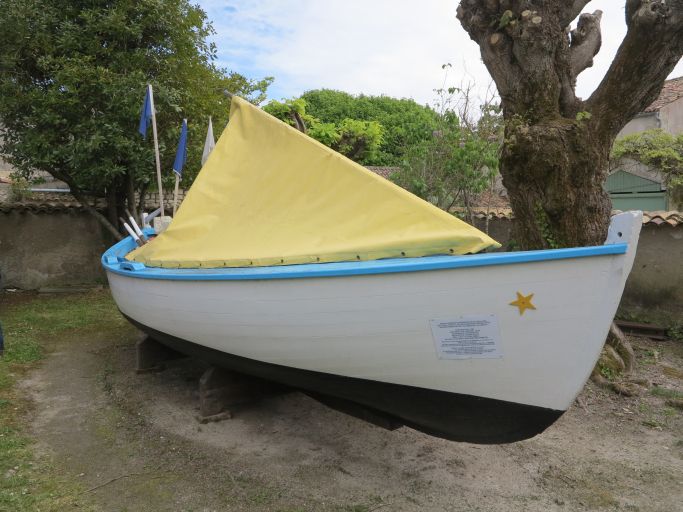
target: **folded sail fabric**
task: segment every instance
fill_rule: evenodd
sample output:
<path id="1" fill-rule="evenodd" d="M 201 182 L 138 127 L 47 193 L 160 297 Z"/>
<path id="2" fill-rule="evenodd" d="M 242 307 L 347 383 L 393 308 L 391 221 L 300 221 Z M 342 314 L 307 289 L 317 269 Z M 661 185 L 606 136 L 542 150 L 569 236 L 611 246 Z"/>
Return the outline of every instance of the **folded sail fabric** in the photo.
<path id="1" fill-rule="evenodd" d="M 367 260 L 397 257 L 415 257 L 440 254 L 466 254 L 500 246 L 497 242 L 485 234 L 321 144 L 236 96 L 232 100 L 230 121 L 187 195 L 168 229 L 150 242 L 129 254 L 128 259 L 151 266 L 173 268 L 200 268 L 265 266 Z"/>

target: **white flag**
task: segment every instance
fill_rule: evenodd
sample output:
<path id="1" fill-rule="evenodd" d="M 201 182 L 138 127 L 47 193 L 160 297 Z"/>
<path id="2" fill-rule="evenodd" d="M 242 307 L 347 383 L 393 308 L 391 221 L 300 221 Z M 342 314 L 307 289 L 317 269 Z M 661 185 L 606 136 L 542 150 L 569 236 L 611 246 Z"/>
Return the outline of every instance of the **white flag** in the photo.
<path id="1" fill-rule="evenodd" d="M 204 165 L 214 147 L 215 147 L 215 142 L 213 133 L 212 122 L 211 117 L 209 117 L 209 124 L 202 156 L 202 166 Z"/>

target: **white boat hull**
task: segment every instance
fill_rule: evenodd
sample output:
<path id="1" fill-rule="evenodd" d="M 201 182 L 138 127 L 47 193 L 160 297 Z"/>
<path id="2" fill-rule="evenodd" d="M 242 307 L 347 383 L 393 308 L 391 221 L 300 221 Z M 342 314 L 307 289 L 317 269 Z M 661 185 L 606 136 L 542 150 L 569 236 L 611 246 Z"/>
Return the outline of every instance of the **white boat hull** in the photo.
<path id="1" fill-rule="evenodd" d="M 396 386 L 396 390 L 416 389 L 436 391 L 434 407 L 439 407 L 439 397 L 454 395 L 517 404 L 531 410 L 546 411 L 550 422 L 566 410 L 584 385 L 598 357 L 619 302 L 633 260 L 639 229 L 638 218 L 629 217 L 620 228 L 630 245 L 625 253 L 566 259 L 465 268 L 453 268 L 424 271 L 291 279 L 195 280 L 142 279 L 106 269 L 112 293 L 120 311 L 146 331 L 171 340 L 180 340 L 225 354 L 278 367 Z M 486 357 L 444 359 L 431 327 L 432 321 L 482 317 L 496 318 L 495 352 Z M 374 400 L 333 390 L 333 394 L 383 411 L 422 429 L 445 437 L 483 442 L 515 440 L 515 434 L 474 438 L 440 431 L 441 427 L 431 426 Z M 523 312 L 512 304 L 519 294 L 532 297 L 533 308 Z M 443 397 L 442 406 L 451 405 Z"/>

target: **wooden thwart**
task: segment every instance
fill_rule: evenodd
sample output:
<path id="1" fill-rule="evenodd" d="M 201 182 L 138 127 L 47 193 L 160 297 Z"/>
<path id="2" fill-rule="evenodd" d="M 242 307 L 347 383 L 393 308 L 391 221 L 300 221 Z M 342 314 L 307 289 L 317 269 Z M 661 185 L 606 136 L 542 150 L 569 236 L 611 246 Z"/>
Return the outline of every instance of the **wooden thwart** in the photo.
<path id="1" fill-rule="evenodd" d="M 615 322 L 620 329 L 625 333 L 630 335 L 647 337 L 656 340 L 662 340 L 667 339 L 667 329 L 666 327 L 650 324 L 621 320 L 616 320 Z"/>

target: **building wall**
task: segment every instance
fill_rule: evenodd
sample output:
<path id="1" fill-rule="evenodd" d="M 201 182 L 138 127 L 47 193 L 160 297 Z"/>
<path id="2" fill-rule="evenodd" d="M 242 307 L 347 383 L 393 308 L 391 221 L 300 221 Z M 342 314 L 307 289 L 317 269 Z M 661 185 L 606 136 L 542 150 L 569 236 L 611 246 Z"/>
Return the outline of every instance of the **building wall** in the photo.
<path id="1" fill-rule="evenodd" d="M 11 173 L 12 169 L 12 167 L 4 160 L 0 157 L 0 176 L 6 177 L 7 176 Z"/>
<path id="2" fill-rule="evenodd" d="M 640 114 L 635 117 L 621 130 L 617 136 L 619 138 L 635 133 L 656 128 L 660 128 L 660 122 L 657 113 L 646 113 Z"/>
<path id="3" fill-rule="evenodd" d="M 660 114 L 661 128 L 667 132 L 676 135 L 683 133 L 683 97 L 666 105 L 660 109 Z"/>
<path id="4" fill-rule="evenodd" d="M 649 224 L 643 226 L 640 237 L 635 262 L 624 293 L 624 302 L 645 307 L 653 307 L 680 312 L 683 319 L 683 224 L 676 227 L 666 224 L 658 226 Z"/>
<path id="5" fill-rule="evenodd" d="M 105 276 L 100 267 L 99 259 L 106 245 L 102 230 L 98 222 L 88 213 L 79 209 L 65 209 L 60 212 L 42 212 L 16 208 L 0 210 L 0 288 L 37 289 L 47 287 L 56 287 L 104 282 Z"/>

